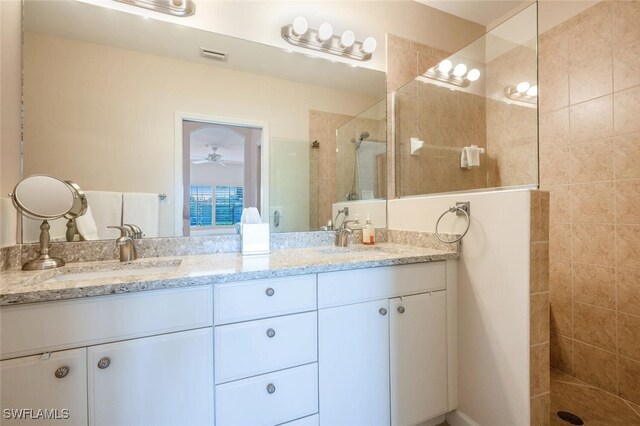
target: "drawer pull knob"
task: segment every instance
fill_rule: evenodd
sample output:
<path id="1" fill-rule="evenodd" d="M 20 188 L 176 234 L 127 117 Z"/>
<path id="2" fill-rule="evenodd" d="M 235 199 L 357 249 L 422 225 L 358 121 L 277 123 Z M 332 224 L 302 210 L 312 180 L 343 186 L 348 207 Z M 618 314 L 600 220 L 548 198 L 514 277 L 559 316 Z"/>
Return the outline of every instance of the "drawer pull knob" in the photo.
<path id="1" fill-rule="evenodd" d="M 269 394 L 271 394 L 275 393 L 276 389 L 275 385 L 271 384 L 268 384 L 266 389 Z"/>
<path id="2" fill-rule="evenodd" d="M 63 378 L 67 376 L 70 370 L 71 369 L 67 366 L 63 366 L 55 370 L 55 377 L 61 379 L 59 378 Z"/>
<path id="3" fill-rule="evenodd" d="M 385 316 L 387 313 L 387 309 L 383 308 L 380 308 L 379 311 L 380 315 Z"/>
<path id="4" fill-rule="evenodd" d="M 398 310 L 398 312 L 402 314 L 403 313 L 405 312 L 405 308 L 403 306 L 399 306 L 397 310 Z"/>
<path id="5" fill-rule="evenodd" d="M 103 357 L 98 361 L 97 365 L 99 369 L 105 369 L 109 367 L 111 361 L 109 357 Z"/>
<path id="6" fill-rule="evenodd" d="M 267 288 L 265 292 L 267 296 L 271 297 L 272 296 L 275 294 L 275 290 L 272 288 Z"/>
<path id="7" fill-rule="evenodd" d="M 269 338 L 273 338 L 274 337 L 276 333 L 274 329 L 270 328 L 269 328 L 266 333 Z"/>

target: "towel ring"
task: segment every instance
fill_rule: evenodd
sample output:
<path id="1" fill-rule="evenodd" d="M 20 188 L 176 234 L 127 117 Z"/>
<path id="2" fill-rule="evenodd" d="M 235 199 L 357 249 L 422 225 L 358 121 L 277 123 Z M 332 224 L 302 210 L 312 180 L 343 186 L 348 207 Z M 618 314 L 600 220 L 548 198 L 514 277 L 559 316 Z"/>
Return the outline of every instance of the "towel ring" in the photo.
<path id="1" fill-rule="evenodd" d="M 470 227 L 470 216 L 467 210 L 468 209 L 468 205 L 464 203 L 460 203 L 451 207 L 441 214 L 436 223 L 435 234 L 438 240 L 444 243 L 452 244 L 461 241 L 468 232 Z M 448 213 L 455 213 L 459 216 L 461 214 L 457 212 L 462 212 L 466 218 L 467 224 L 465 231 L 457 238 L 453 240 L 446 240 L 442 238 L 438 230 L 439 225 L 442 218 Z"/>

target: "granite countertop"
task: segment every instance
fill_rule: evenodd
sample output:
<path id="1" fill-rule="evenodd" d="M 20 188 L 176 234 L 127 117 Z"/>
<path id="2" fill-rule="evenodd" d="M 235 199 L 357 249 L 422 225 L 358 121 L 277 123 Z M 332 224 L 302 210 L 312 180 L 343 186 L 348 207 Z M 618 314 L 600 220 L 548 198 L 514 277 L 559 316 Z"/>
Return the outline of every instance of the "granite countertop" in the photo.
<path id="1" fill-rule="evenodd" d="M 258 256 L 243 256 L 239 253 L 224 253 L 170 257 L 144 258 L 125 264 L 115 261 L 69 263 L 64 267 L 52 270 L 27 272 L 19 270 L 0 271 L 0 306 L 69 299 L 161 289 L 185 287 L 239 281 L 355 269 L 457 259 L 460 254 L 455 250 L 443 250 L 388 243 L 381 243 L 374 246 L 355 245 L 344 248 L 332 246 L 273 250 L 270 255 Z M 91 277 L 96 272 L 112 276 Z M 83 274 L 86 276 L 75 276 L 71 274 Z"/>

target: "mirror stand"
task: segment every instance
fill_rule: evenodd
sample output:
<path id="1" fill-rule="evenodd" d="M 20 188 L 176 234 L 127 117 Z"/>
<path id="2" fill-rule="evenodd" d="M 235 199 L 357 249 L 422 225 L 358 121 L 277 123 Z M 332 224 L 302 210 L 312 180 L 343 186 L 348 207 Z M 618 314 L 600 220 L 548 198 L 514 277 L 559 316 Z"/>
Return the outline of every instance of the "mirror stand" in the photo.
<path id="1" fill-rule="evenodd" d="M 60 267 L 65 265 L 65 263 L 62 259 L 54 258 L 49 255 L 50 243 L 50 236 L 49 232 L 50 226 L 47 220 L 43 220 L 39 230 L 41 230 L 39 239 L 40 245 L 40 253 L 38 257 L 27 262 L 23 265 L 22 270 L 26 271 L 43 270 Z"/>

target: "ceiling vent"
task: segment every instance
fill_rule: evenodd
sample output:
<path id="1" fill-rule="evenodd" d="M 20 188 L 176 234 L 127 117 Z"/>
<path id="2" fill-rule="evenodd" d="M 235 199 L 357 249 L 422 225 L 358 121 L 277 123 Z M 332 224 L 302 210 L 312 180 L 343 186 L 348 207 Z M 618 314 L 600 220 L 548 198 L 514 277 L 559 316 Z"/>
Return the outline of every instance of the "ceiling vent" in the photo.
<path id="1" fill-rule="evenodd" d="M 213 50 L 204 48 L 201 48 L 201 55 L 206 58 L 212 59 L 220 61 L 226 61 L 227 59 L 227 53 Z"/>

